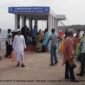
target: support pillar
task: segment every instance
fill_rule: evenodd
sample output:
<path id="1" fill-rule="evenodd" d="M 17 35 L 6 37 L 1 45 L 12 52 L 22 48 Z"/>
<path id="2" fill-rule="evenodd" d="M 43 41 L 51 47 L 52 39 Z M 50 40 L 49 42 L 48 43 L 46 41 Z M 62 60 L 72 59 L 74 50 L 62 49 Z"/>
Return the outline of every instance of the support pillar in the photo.
<path id="1" fill-rule="evenodd" d="M 55 28 L 54 23 L 54 17 L 52 15 L 52 28 Z"/>
<path id="2" fill-rule="evenodd" d="M 26 26 L 26 16 L 24 16 L 24 26 Z"/>
<path id="3" fill-rule="evenodd" d="M 56 22 L 56 32 L 59 32 L 58 21 L 57 19 Z"/>
<path id="4" fill-rule="evenodd" d="M 54 24 L 55 28 L 54 26 L 56 33 L 58 33 L 58 22 L 56 18 L 54 20 Z"/>
<path id="5" fill-rule="evenodd" d="M 48 29 L 50 32 L 53 27 L 52 18 L 52 17 L 50 14 L 48 17 Z"/>
<path id="6" fill-rule="evenodd" d="M 22 16 L 22 27 L 24 27 L 24 16 Z"/>
<path id="7" fill-rule="evenodd" d="M 20 15 L 15 14 L 15 29 L 19 29 L 20 27 Z"/>
<path id="8" fill-rule="evenodd" d="M 22 16 L 22 26 L 23 28 L 26 24 L 26 16 Z"/>
<path id="9" fill-rule="evenodd" d="M 47 22 L 47 30 L 48 28 L 48 19 L 46 20 Z"/>
<path id="10" fill-rule="evenodd" d="M 32 30 L 32 19 L 29 19 L 29 29 Z"/>

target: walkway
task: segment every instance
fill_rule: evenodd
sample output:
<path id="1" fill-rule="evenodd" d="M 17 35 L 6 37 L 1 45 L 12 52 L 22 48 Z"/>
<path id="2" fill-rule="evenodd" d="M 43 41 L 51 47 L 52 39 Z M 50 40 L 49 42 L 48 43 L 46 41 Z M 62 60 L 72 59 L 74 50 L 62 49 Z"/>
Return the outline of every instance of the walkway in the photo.
<path id="1" fill-rule="evenodd" d="M 7 59 L 3 58 L 0 62 L 0 85 L 82 85 L 82 84 L 84 85 L 85 83 L 85 81 L 82 80 L 85 80 L 85 77 L 76 77 L 79 79 L 83 81 L 84 82 L 74 83 L 70 82 L 69 80 L 65 80 L 64 77 L 64 66 L 61 65 L 62 61 L 62 57 L 60 56 L 58 56 L 59 62 L 58 64 L 52 67 L 48 64 L 50 64 L 50 57 L 49 53 L 25 53 L 25 63 L 26 67 L 25 68 L 19 67 L 15 67 L 16 63 L 17 62 L 13 62 L 11 59 Z M 76 74 L 77 73 L 79 68 L 77 68 L 75 70 Z M 79 67 L 79 64 L 76 62 L 78 66 Z"/>

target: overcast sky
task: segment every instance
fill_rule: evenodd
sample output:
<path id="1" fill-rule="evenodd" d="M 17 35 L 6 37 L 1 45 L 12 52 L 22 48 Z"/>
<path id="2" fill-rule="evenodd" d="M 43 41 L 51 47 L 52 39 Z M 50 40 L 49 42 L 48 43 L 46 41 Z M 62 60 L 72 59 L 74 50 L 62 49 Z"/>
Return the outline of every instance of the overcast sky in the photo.
<path id="1" fill-rule="evenodd" d="M 13 14 L 9 14 L 8 11 L 8 7 L 13 6 L 50 6 L 53 11 L 57 14 L 65 14 L 67 18 L 67 19 L 68 20 L 64 21 L 65 25 L 80 24 L 84 25 L 85 23 L 85 8 L 84 10 L 85 6 L 85 0 L 0 0 L 0 27 L 4 29 L 12 28 L 13 30 L 14 26 L 14 16 Z"/>

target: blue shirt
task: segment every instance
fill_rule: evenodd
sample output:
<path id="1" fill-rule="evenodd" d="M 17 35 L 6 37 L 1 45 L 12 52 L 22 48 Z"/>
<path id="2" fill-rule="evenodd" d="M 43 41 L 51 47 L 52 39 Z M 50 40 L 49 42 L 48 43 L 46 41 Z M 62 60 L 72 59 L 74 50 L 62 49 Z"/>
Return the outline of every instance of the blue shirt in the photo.
<path id="1" fill-rule="evenodd" d="M 33 29 L 32 30 L 32 35 L 34 38 L 37 34 L 37 29 L 35 28 Z"/>
<path id="2" fill-rule="evenodd" d="M 49 32 L 46 32 L 44 36 L 43 45 L 47 45 L 47 44 L 49 37 Z"/>

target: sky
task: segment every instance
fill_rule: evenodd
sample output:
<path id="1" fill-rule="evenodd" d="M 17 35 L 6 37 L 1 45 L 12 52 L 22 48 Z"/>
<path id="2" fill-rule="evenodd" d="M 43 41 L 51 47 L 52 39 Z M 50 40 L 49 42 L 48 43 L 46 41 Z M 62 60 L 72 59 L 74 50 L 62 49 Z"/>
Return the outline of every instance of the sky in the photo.
<path id="1" fill-rule="evenodd" d="M 66 15 L 66 20 L 62 22 L 66 25 L 72 25 L 79 24 L 84 25 L 85 23 L 85 16 L 84 18 L 85 14 L 85 8 L 84 10 L 85 6 L 85 0 L 0 0 L 0 28 L 4 29 L 8 29 L 9 28 L 14 29 L 14 16 L 13 14 L 9 14 L 8 11 L 8 7 L 13 6 L 49 6 L 52 10 L 53 11 L 57 14 L 62 14 Z"/>

